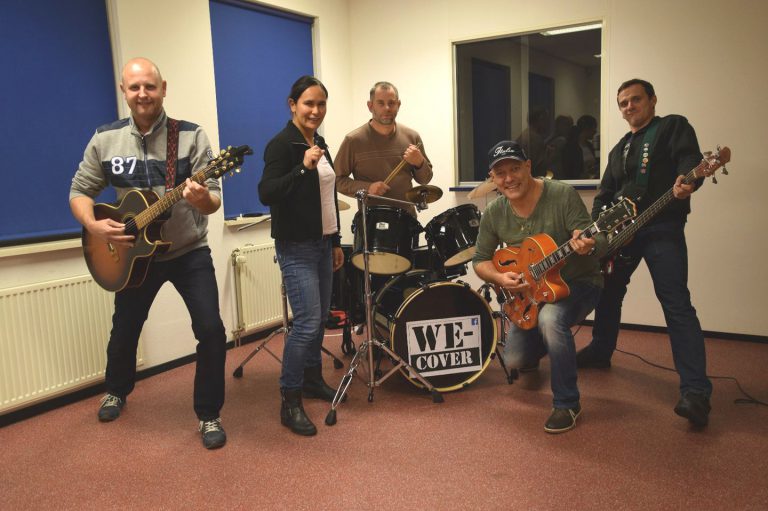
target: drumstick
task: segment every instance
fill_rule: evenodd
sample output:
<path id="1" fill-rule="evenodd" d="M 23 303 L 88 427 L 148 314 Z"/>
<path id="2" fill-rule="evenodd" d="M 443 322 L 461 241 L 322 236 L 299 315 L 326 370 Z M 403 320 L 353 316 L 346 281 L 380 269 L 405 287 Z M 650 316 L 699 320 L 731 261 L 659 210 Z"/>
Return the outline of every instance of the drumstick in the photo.
<path id="1" fill-rule="evenodd" d="M 389 183 L 395 176 L 405 165 L 407 163 L 405 159 L 403 159 L 390 173 L 384 181 L 384 184 L 389 184 Z M 422 146 L 422 142 L 419 142 L 416 147 L 419 148 Z"/>

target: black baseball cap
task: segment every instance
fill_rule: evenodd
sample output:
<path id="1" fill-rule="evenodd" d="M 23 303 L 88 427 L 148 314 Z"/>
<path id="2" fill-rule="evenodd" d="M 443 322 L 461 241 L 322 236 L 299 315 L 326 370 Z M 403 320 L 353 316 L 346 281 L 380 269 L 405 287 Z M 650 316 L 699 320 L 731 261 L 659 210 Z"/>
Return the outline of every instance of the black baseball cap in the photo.
<path id="1" fill-rule="evenodd" d="M 522 147 L 517 142 L 506 140 L 498 143 L 491 148 L 488 153 L 489 171 L 500 161 L 507 159 L 512 159 L 524 162 L 528 160 L 528 159 Z"/>

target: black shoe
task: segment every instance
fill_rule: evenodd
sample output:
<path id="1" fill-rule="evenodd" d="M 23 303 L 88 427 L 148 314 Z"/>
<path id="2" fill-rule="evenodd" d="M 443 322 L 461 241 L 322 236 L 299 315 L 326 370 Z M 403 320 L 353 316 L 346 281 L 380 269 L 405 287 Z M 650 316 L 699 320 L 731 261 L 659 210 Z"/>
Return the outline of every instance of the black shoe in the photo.
<path id="1" fill-rule="evenodd" d="M 104 422 L 109 422 L 118 418 L 125 403 L 125 400 L 108 393 L 102 398 L 98 412 L 99 421 Z"/>
<path id="2" fill-rule="evenodd" d="M 711 409 L 709 398 L 700 393 L 694 392 L 686 392 L 680 399 L 674 409 L 675 413 L 680 416 L 688 419 L 694 426 L 703 427 L 708 424 L 708 415 Z"/>
<path id="3" fill-rule="evenodd" d="M 518 372 L 522 374 L 529 373 L 537 372 L 539 370 L 540 366 L 540 361 L 536 361 L 535 363 L 531 364 L 518 368 Z"/>
<path id="4" fill-rule="evenodd" d="M 281 423 L 295 433 L 304 436 L 311 436 L 317 434 L 317 429 L 305 413 L 302 402 L 302 389 L 293 390 L 281 389 Z"/>
<path id="5" fill-rule="evenodd" d="M 544 429 L 547 433 L 555 434 L 564 432 L 574 428 L 577 419 L 581 412 L 581 408 L 578 404 L 572 408 L 553 408 L 552 412 L 545 424 Z"/>
<path id="6" fill-rule="evenodd" d="M 576 362 L 577 368 L 596 368 L 603 369 L 611 367 L 610 357 L 606 358 L 598 357 L 591 346 L 589 345 L 576 353 Z"/>
<path id="7" fill-rule="evenodd" d="M 202 435 L 203 446 L 207 449 L 214 449 L 222 447 L 227 442 L 226 434 L 221 424 L 221 418 L 216 418 L 216 419 L 205 421 L 200 420 L 198 428 Z"/>
<path id="8" fill-rule="evenodd" d="M 321 399 L 328 402 L 332 402 L 337 390 L 327 385 L 322 376 L 322 366 L 309 367 L 304 369 L 304 378 L 302 390 L 303 397 L 308 398 L 314 398 Z"/>

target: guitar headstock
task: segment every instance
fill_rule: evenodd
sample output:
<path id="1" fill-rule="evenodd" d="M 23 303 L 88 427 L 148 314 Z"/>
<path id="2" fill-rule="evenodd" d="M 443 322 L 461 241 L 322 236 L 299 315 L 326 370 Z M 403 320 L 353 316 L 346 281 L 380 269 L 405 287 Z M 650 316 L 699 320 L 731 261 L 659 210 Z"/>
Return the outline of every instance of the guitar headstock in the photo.
<path id="1" fill-rule="evenodd" d="M 252 150 L 248 145 L 244 145 L 236 147 L 229 146 L 225 149 L 221 150 L 220 155 L 211 162 L 212 168 L 212 176 L 217 178 L 228 172 L 231 175 L 240 172 L 245 156 L 254 154 Z"/>
<path id="2" fill-rule="evenodd" d="M 718 169 L 722 168 L 722 175 L 728 175 L 728 172 L 725 166 L 731 160 L 731 150 L 728 146 L 721 148 L 719 145 L 714 153 L 710 151 L 703 153 L 704 157 L 702 161 L 694 170 L 694 178 L 713 177 L 713 183 L 718 183 L 714 175 Z"/>
<path id="3" fill-rule="evenodd" d="M 635 203 L 631 200 L 627 198 L 622 198 L 619 202 L 601 212 L 595 224 L 598 230 L 602 232 L 610 232 L 615 231 L 620 226 L 633 220 L 637 213 L 637 209 Z"/>

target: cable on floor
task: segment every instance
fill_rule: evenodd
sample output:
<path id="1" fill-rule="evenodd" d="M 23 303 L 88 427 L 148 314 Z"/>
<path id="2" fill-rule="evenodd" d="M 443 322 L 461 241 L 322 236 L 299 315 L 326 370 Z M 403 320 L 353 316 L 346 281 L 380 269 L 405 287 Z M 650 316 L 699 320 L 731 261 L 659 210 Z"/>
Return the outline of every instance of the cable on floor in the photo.
<path id="1" fill-rule="evenodd" d="M 747 398 L 738 398 L 734 400 L 734 404 L 755 404 L 764 406 L 768 406 L 768 403 L 760 401 L 749 394 L 744 390 L 737 379 L 737 378 L 730 376 L 707 375 L 708 378 L 713 379 L 717 379 L 730 380 L 734 382 L 738 389 Z M 673 372 L 678 372 L 673 368 L 663 366 L 649 361 L 637 354 L 617 348 L 614 350 L 624 354 L 636 357 L 645 363 L 656 368 Z M 573 334 L 574 336 L 581 330 L 581 326 L 580 324 Z"/>

